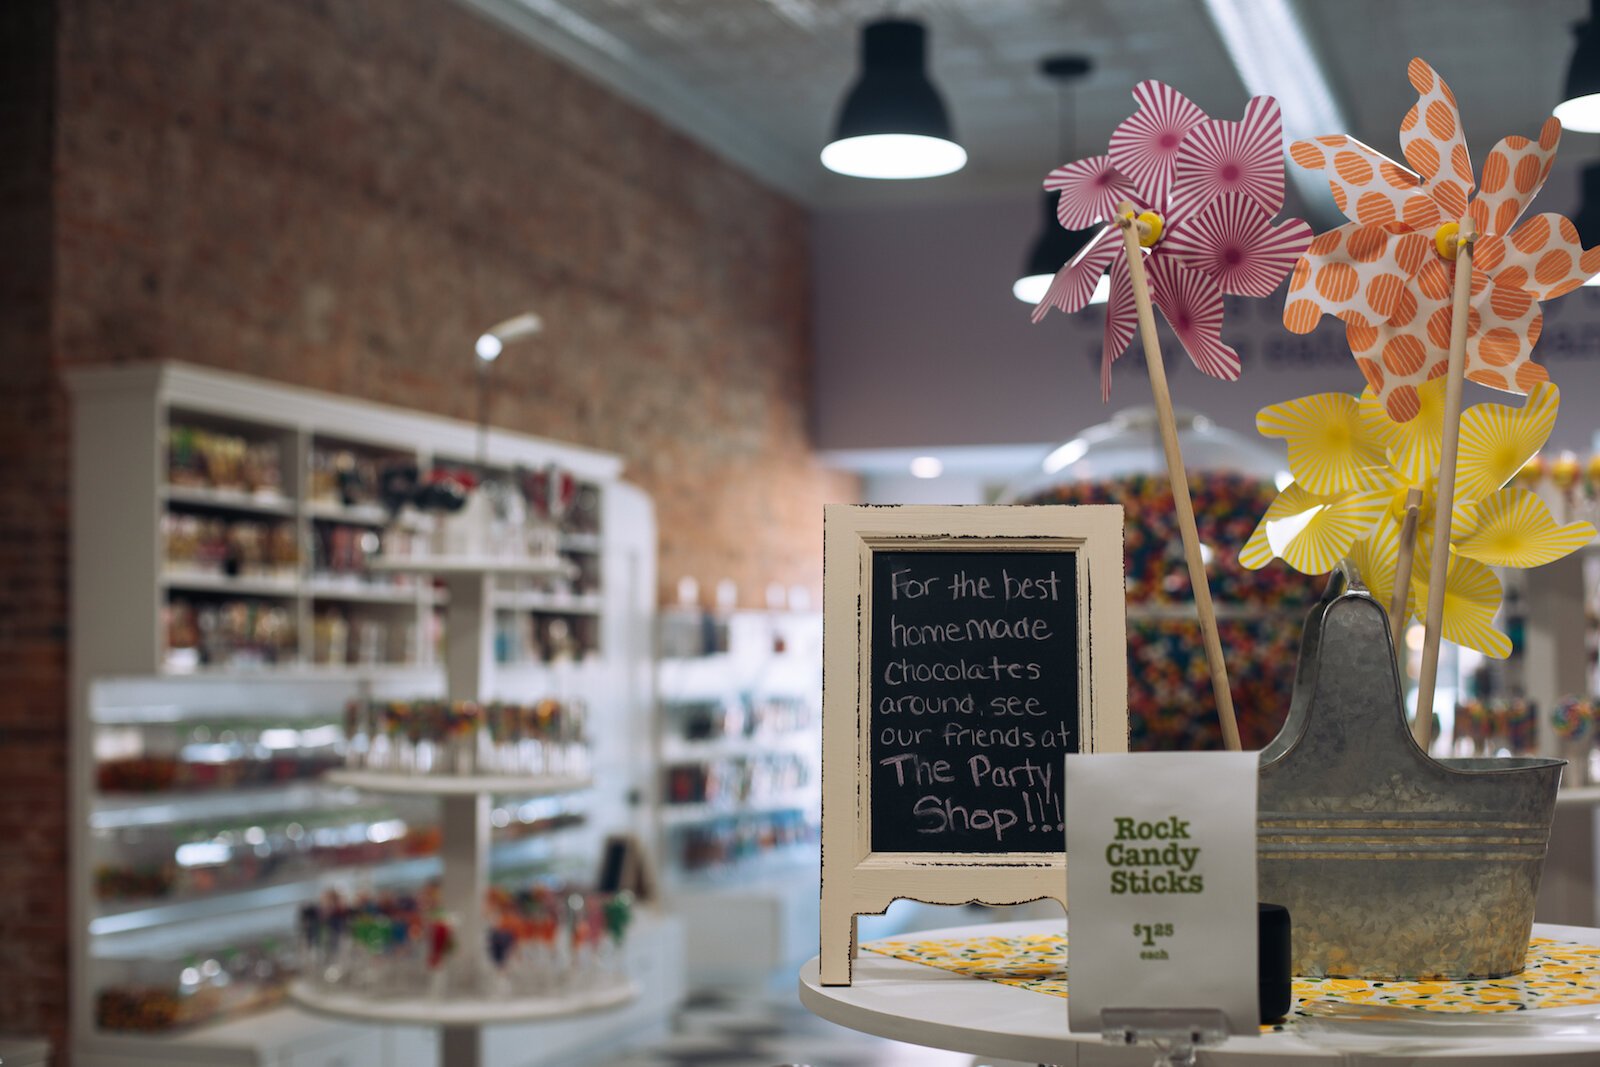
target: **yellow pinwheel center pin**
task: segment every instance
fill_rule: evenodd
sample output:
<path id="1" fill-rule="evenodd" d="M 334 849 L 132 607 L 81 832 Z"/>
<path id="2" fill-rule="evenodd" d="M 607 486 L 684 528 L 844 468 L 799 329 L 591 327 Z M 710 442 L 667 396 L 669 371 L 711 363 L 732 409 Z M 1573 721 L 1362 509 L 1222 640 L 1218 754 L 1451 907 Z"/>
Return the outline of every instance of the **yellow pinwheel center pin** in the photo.
<path id="1" fill-rule="evenodd" d="M 1164 229 L 1164 221 L 1160 215 L 1152 211 L 1145 211 L 1138 216 L 1137 222 L 1144 224 L 1139 228 L 1139 242 L 1142 247 L 1152 247 L 1161 239 Z"/>
<path id="2" fill-rule="evenodd" d="M 1461 242 L 1459 238 L 1459 222 L 1451 221 L 1441 224 L 1436 231 L 1434 240 L 1437 252 L 1442 257 L 1449 260 L 1456 260 Z"/>

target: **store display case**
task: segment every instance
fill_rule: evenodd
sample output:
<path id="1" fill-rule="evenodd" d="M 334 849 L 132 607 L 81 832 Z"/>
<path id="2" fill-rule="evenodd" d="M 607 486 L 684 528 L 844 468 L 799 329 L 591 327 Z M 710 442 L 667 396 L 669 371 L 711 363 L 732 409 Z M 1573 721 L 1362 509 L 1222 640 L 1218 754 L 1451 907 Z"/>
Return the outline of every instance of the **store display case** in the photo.
<path id="1" fill-rule="evenodd" d="M 758 976 L 803 957 L 816 944 L 816 876 L 819 868 L 821 683 L 821 617 L 808 611 L 733 611 L 714 614 L 682 609 L 663 614 L 660 626 L 660 700 L 657 729 L 659 847 L 670 904 L 688 920 L 691 973 L 699 981 Z"/>
<path id="2" fill-rule="evenodd" d="M 518 773 L 483 781 L 485 878 L 508 888 L 592 881 L 603 835 L 645 828 L 629 797 L 639 793 L 653 753 L 628 723 L 645 719 L 653 690 L 654 525 L 648 498 L 619 480 L 615 457 L 492 431 L 480 456 L 478 431 L 466 424 L 169 363 L 87 371 L 74 377 L 74 703 L 80 723 L 73 759 L 74 1028 L 82 1062 L 120 1065 L 173 1062 L 311 1064 L 326 1050 L 377 1063 L 427 1063 L 438 1034 L 409 1026 L 407 1051 L 370 1026 L 312 1018 L 279 1003 L 300 968 L 298 910 L 332 891 L 350 898 L 426 893 L 445 869 L 441 801 L 354 778 L 347 730 L 351 706 L 442 700 L 456 644 L 444 623 L 451 599 L 446 582 L 402 563 L 434 547 L 438 517 L 385 497 L 384 472 L 399 467 L 424 480 L 443 470 L 512 482 L 522 472 L 562 472 L 566 505 L 541 528 L 559 565 L 538 573 L 508 566 L 486 578 L 484 632 L 519 635 L 515 648 L 482 647 L 495 672 L 478 697 L 506 705 L 567 708 L 582 735 L 561 734 L 574 774 L 532 779 Z M 681 930 L 674 921 L 644 916 L 626 948 L 631 967 L 650 954 L 655 988 L 615 1016 L 636 1031 L 662 1026 L 681 992 Z M 567 1021 L 556 1012 L 531 1039 L 486 1041 L 486 1064 L 554 1064 L 575 1041 L 603 1040 L 594 1019 Z"/>

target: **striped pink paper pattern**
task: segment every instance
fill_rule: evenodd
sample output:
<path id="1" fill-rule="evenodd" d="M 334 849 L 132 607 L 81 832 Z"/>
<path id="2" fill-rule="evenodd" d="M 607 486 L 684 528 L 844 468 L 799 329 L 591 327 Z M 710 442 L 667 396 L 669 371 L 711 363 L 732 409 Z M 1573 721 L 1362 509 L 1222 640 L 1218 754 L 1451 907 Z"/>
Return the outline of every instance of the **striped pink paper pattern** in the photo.
<path id="1" fill-rule="evenodd" d="M 1249 100 L 1241 121 L 1207 120 L 1194 127 L 1183 140 L 1175 161 L 1175 186 L 1180 207 L 1207 204 L 1224 194 L 1239 193 L 1272 216 L 1282 209 L 1284 194 L 1284 167 L 1280 109 L 1275 99 L 1260 95 Z"/>
<path id="2" fill-rule="evenodd" d="M 1213 200 L 1192 217 L 1186 217 L 1161 244 L 1166 254 L 1176 257 L 1181 264 L 1212 279 L 1224 293 L 1263 298 L 1271 295 L 1311 243 L 1312 231 L 1304 221 L 1292 218 L 1274 227 L 1269 214 L 1241 192 L 1229 192 Z"/>
<path id="3" fill-rule="evenodd" d="M 1128 178 L 1118 172 L 1107 155 L 1087 158 L 1053 169 L 1043 182 L 1046 191 L 1059 191 L 1057 218 L 1063 228 L 1070 230 L 1081 229 L 1112 218 L 1121 202 L 1138 196 L 1136 188 Z"/>
<path id="4" fill-rule="evenodd" d="M 1143 195 L 1141 206 L 1166 214 L 1180 146 L 1186 134 L 1207 119 L 1204 112 L 1176 90 L 1160 82 L 1151 80 L 1139 83 L 1132 92 L 1140 108 L 1116 128 L 1109 141 L 1109 156 L 1118 170 L 1132 179 Z"/>

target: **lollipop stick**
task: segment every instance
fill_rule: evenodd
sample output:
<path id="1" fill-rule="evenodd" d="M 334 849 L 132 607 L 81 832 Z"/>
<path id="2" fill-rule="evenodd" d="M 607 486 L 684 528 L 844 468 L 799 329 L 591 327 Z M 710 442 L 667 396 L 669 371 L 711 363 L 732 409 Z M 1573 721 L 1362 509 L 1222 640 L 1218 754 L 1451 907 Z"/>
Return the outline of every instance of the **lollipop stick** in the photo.
<path id="1" fill-rule="evenodd" d="M 1475 226 L 1469 215 L 1459 219 L 1458 248 L 1452 310 L 1451 335 L 1443 414 L 1443 435 L 1434 510 L 1434 529 L 1428 580 L 1428 595 L 1416 714 L 1412 729 L 1419 745 L 1426 750 L 1431 734 L 1442 622 L 1450 556 L 1450 542 L 1464 372 L 1465 349 L 1470 298 Z"/>
<path id="2" fill-rule="evenodd" d="M 1204 563 L 1157 334 L 1139 240 L 1143 224 L 1137 220 L 1131 203 L 1122 203 L 1117 223 L 1122 228 L 1139 327 L 1173 496 L 1225 745 L 1230 751 L 1240 751 L 1241 745 L 1217 624 Z"/>
<path id="3" fill-rule="evenodd" d="M 1413 567 L 1416 531 L 1422 495 L 1421 489 L 1413 488 L 1408 491 L 1405 503 L 1405 516 L 1399 537 L 1398 553 L 1394 583 L 1389 610 L 1392 640 L 1396 655 L 1403 660 L 1402 645 L 1403 629 L 1407 616 L 1410 578 Z"/>

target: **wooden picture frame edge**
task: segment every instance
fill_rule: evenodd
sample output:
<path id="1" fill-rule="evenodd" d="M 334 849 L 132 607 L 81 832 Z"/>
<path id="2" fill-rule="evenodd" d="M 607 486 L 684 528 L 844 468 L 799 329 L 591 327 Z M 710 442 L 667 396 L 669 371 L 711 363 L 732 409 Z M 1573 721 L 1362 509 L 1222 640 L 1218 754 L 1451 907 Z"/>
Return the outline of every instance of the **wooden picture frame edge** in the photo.
<path id="1" fill-rule="evenodd" d="M 863 590 L 869 587 L 873 546 L 905 542 L 943 549 L 1016 542 L 1019 551 L 1070 543 L 1079 560 L 1080 572 L 1080 751 L 1119 752 L 1127 749 L 1126 606 L 1123 575 L 1124 508 L 1110 505 L 828 505 L 824 510 L 823 797 L 820 980 L 823 985 L 850 985 L 856 949 L 856 916 L 882 913 L 897 898 L 939 904 L 1013 904 L 1053 898 L 1066 905 L 1065 853 L 874 853 L 870 851 L 867 746 L 862 725 L 870 664 Z"/>

